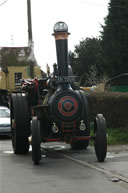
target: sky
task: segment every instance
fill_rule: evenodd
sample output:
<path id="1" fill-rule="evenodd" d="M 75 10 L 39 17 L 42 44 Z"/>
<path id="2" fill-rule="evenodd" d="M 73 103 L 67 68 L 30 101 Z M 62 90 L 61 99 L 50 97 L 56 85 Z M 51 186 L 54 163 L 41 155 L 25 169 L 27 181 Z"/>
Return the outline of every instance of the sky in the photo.
<path id="1" fill-rule="evenodd" d="M 67 22 L 68 29 L 71 34 L 68 39 L 68 50 L 74 51 L 74 46 L 79 44 L 80 41 L 88 37 L 99 37 L 101 29 L 101 24 L 104 24 L 104 19 L 108 13 L 108 4 L 110 0 L 31 0 L 32 23 L 32 27 L 34 46 L 34 51 L 35 57 L 39 66 L 41 66 L 42 70 L 46 71 L 46 63 L 50 66 L 52 72 L 52 65 L 56 62 L 56 55 L 55 40 L 53 36 L 52 36 L 54 24 L 59 21 Z M 6 47 L 4 46 L 13 47 L 28 46 L 28 35 L 27 12 L 27 0 L 0 0 L 0 47 Z"/>

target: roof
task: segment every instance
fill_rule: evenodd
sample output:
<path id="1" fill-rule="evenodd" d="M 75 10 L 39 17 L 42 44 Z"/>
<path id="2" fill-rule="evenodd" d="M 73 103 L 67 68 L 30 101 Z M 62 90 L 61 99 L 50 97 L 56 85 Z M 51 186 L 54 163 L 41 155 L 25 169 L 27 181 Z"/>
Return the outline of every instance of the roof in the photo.
<path id="1" fill-rule="evenodd" d="M 0 106 L 0 109 L 10 109 L 6 106 Z"/>
<path id="2" fill-rule="evenodd" d="M 115 85 L 128 85 L 128 73 L 123 73 L 121 74 L 116 76 L 106 81 L 105 85 L 108 86 L 109 84 L 112 85 L 110 84 Z"/>
<path id="3" fill-rule="evenodd" d="M 109 81 L 117 79 L 121 77 L 128 76 L 128 73 L 123 73 L 121 74 L 116 76 L 108 80 Z"/>

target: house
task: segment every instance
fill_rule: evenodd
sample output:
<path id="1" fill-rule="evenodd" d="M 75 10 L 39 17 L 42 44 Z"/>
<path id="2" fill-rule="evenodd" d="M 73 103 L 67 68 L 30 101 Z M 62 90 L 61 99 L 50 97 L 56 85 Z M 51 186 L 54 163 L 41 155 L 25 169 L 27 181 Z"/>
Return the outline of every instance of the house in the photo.
<path id="1" fill-rule="evenodd" d="M 18 90 L 21 86 L 21 81 L 22 79 L 31 78 L 38 77 L 36 78 L 41 78 L 43 72 L 42 71 L 40 67 L 37 63 L 36 60 L 34 61 L 29 60 L 29 57 L 31 53 L 31 51 L 29 47 L 5 47 L 0 49 L 0 88 L 2 89 L 6 89 L 10 91 L 14 91 Z"/>

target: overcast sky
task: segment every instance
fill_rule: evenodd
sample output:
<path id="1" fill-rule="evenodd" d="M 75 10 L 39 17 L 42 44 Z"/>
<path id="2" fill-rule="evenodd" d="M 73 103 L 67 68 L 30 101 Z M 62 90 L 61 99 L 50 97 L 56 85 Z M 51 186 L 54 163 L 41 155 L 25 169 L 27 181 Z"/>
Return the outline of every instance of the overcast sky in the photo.
<path id="1" fill-rule="evenodd" d="M 31 0 L 32 16 L 33 39 L 34 43 L 34 52 L 38 63 L 45 72 L 46 70 L 46 66 L 47 62 L 51 67 L 55 61 L 56 63 L 56 57 L 55 42 L 54 38 L 51 34 L 53 33 L 53 27 L 55 23 L 59 21 L 63 21 L 67 23 L 70 34 L 68 41 L 68 48 L 73 51 L 75 45 L 79 44 L 79 41 L 88 37 L 99 37 L 101 29 L 100 25 L 104 23 L 104 17 L 106 17 L 108 13 L 108 4 L 111 0 Z M 28 32 L 27 19 L 27 0 L 0 0 L 0 47 L 5 46 L 28 46 L 28 35 L 27 30 Z"/>

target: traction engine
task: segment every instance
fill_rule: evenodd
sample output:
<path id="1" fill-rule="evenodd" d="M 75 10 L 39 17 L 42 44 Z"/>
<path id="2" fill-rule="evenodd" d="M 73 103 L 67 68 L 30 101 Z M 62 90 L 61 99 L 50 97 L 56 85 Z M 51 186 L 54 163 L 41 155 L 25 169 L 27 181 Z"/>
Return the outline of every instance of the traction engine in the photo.
<path id="1" fill-rule="evenodd" d="M 13 149 L 15 154 L 23 154 L 28 153 L 29 149 L 29 142 L 28 138 L 32 135 L 32 159 L 35 165 L 39 165 L 41 158 L 41 144 L 48 142 L 64 142 L 70 145 L 72 149 L 83 149 L 88 147 L 89 140 L 93 139 L 94 143 L 95 151 L 98 161 L 101 162 L 105 160 L 107 149 L 106 124 L 105 119 L 102 114 L 97 114 L 94 123 L 94 132 L 93 136 L 90 136 L 90 126 L 89 107 L 87 97 L 85 91 L 81 90 L 75 85 L 72 70 L 68 64 L 68 39 L 69 33 L 67 24 L 63 22 L 59 22 L 54 25 L 54 33 L 52 34 L 55 38 L 57 57 L 57 63 L 59 64 L 54 64 L 53 72 L 52 76 L 40 79 L 28 80 L 24 80 L 22 88 L 22 92 L 16 93 L 11 94 L 11 120 L 12 142 Z"/>

